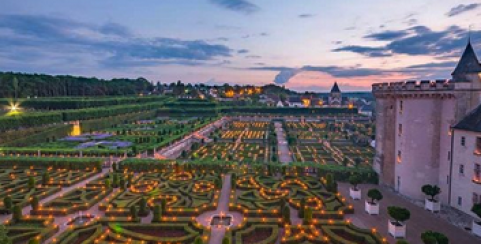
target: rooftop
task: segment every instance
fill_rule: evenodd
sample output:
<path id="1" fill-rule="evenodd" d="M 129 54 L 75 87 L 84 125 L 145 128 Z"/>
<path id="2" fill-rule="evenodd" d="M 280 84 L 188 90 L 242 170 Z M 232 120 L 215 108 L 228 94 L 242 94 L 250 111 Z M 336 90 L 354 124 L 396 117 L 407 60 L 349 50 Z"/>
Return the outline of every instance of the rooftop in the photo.
<path id="1" fill-rule="evenodd" d="M 468 114 L 459 122 L 454 126 L 453 127 L 453 128 L 463 130 L 477 132 L 481 132 L 481 107 L 480 105 L 475 109 L 473 110 Z"/>

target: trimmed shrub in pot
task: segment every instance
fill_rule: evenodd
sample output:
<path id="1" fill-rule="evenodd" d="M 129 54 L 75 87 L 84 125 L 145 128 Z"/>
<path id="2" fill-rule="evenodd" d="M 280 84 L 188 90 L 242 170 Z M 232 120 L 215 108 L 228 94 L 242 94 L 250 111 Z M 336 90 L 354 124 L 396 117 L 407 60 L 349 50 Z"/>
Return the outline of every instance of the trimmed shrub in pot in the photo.
<path id="1" fill-rule="evenodd" d="M 390 206 L 387 208 L 389 216 L 394 220 L 389 220 L 388 224 L 389 234 L 396 238 L 405 238 L 406 232 L 406 226 L 404 222 L 410 219 L 410 211 L 404 208 L 395 206 Z"/>
<path id="2" fill-rule="evenodd" d="M 369 214 L 378 215 L 379 213 L 379 204 L 378 202 L 383 199 L 383 196 L 381 192 L 377 189 L 371 189 L 367 192 L 367 196 L 370 200 L 368 201 L 367 199 L 365 202 L 365 211 Z"/>
<path id="3" fill-rule="evenodd" d="M 441 193 L 441 189 L 436 185 L 431 185 L 427 184 L 427 185 L 422 186 L 421 191 L 426 195 L 430 197 L 430 198 L 425 199 L 425 209 L 429 210 L 433 212 L 439 212 L 440 210 L 440 203 L 436 198 L 437 195 Z"/>

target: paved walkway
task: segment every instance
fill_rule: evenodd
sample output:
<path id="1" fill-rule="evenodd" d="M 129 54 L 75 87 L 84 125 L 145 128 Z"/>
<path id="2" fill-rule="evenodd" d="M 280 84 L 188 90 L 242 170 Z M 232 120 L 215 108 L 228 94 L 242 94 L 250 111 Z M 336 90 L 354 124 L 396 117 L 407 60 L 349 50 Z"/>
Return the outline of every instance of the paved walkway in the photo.
<path id="1" fill-rule="evenodd" d="M 459 244 L 476 244 L 480 243 L 480 239 L 473 235 L 468 231 L 463 230 L 449 223 L 445 220 L 440 218 L 435 214 L 431 213 L 384 188 L 376 185 L 361 185 L 362 193 L 362 200 L 352 200 L 349 196 L 349 184 L 344 183 L 340 183 L 338 188 L 341 194 L 346 198 L 348 202 L 353 204 L 355 209 L 355 214 L 345 216 L 352 220 L 353 224 L 359 227 L 368 229 L 375 228 L 385 237 L 387 237 L 388 242 L 393 244 L 397 241 L 388 234 L 388 221 L 389 217 L 387 213 L 387 206 L 399 206 L 409 209 L 411 213 L 411 217 L 407 222 L 407 236 L 406 240 L 411 244 L 423 244 L 420 238 L 422 232 L 429 230 L 436 231 L 445 234 L 449 239 L 450 243 Z M 377 188 L 382 192 L 383 198 L 380 203 L 380 215 L 368 215 L 364 210 L 364 205 L 367 191 L 372 188 Z"/>
<path id="2" fill-rule="evenodd" d="M 229 215 L 233 216 L 232 222 L 232 226 L 235 226 L 241 223 L 243 219 L 243 215 L 238 212 L 229 212 L 229 202 L 231 187 L 231 175 L 229 174 L 224 177 L 223 186 L 221 190 L 217 208 L 215 211 L 206 212 L 197 217 L 196 220 L 204 226 L 210 226 L 210 221 L 212 216 L 218 214 Z M 213 226 L 211 229 L 211 234 L 209 244 L 221 244 L 224 237 L 226 228 L 224 226 L 220 227 Z"/>
<path id="3" fill-rule="evenodd" d="M 291 153 L 286 138 L 286 134 L 284 131 L 280 122 L 275 122 L 275 131 L 277 135 L 278 147 L 278 152 L 279 162 L 286 164 L 293 161 L 292 160 Z"/>

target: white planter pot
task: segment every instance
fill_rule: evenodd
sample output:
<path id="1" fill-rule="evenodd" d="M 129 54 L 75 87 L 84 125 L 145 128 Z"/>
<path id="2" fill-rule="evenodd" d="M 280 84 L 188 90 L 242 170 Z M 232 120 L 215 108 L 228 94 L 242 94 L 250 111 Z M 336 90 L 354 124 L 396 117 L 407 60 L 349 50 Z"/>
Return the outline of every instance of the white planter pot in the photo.
<path id="1" fill-rule="evenodd" d="M 433 212 L 439 212 L 441 207 L 441 205 L 439 201 L 430 201 L 429 199 L 425 199 L 425 209 L 430 211 Z"/>
<path id="2" fill-rule="evenodd" d="M 480 222 L 473 221 L 472 224 L 472 233 L 479 237 L 481 236 L 481 227 Z"/>
<path id="3" fill-rule="evenodd" d="M 360 200 L 361 198 L 361 189 L 355 190 L 354 191 L 352 187 L 350 187 L 350 197 L 355 200 Z"/>
<path id="4" fill-rule="evenodd" d="M 377 203 L 371 204 L 370 202 L 366 201 L 365 202 L 365 210 L 368 214 L 373 215 L 378 215 L 379 213 L 379 204 Z"/>
<path id="5" fill-rule="evenodd" d="M 396 225 L 396 222 L 389 220 L 388 222 L 388 226 L 389 234 L 395 238 L 405 238 L 406 234 L 406 226 L 407 225 L 403 224 L 400 226 Z"/>

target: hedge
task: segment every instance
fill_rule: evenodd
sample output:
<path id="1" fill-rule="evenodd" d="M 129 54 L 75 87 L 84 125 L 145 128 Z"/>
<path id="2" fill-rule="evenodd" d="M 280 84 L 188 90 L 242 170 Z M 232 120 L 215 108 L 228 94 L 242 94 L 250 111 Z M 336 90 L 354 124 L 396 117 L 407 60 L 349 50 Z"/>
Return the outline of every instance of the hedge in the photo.
<path id="1" fill-rule="evenodd" d="M 84 169 L 89 167 L 94 168 L 101 169 L 101 164 L 103 163 L 103 159 L 97 158 L 66 158 L 34 157 L 16 157 L 2 156 L 0 159 L 0 165 L 9 167 L 12 166 L 21 166 L 28 167 L 32 166 L 41 167 L 49 167 L 69 169 Z"/>
<path id="2" fill-rule="evenodd" d="M 21 131 L 17 132 L 19 134 L 17 137 L 18 139 L 9 140 L 4 143 L 0 144 L 0 145 L 8 147 L 23 147 L 36 144 L 45 142 L 47 138 L 51 138 L 53 137 L 58 138 L 62 138 L 66 136 L 70 133 L 72 129 L 72 125 L 68 124 L 60 124 L 43 130 L 37 133 L 33 133 L 22 136 Z"/>
<path id="3" fill-rule="evenodd" d="M 62 122 L 62 114 L 58 112 L 49 112 L 45 113 L 30 113 L 32 114 L 23 113 L 18 115 L 8 116 L 0 116 L 0 131 L 4 131 L 11 130 L 23 127 L 31 127 L 43 125 L 47 124 L 58 123 Z"/>

